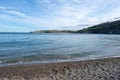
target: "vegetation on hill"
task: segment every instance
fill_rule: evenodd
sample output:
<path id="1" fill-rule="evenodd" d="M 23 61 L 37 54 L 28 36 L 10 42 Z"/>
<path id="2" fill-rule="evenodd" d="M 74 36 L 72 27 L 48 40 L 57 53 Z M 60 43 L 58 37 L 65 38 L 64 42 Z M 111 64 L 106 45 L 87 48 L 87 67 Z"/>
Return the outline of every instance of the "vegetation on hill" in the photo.
<path id="1" fill-rule="evenodd" d="M 68 30 L 40 30 L 31 32 L 32 33 L 74 33 L 76 31 Z"/>
<path id="2" fill-rule="evenodd" d="M 80 30 L 79 30 L 75 33 L 89 33 L 102 34 L 120 34 L 120 20 L 116 20 L 118 21 L 108 22 L 99 24 L 91 27 Z"/>
<path id="3" fill-rule="evenodd" d="M 30 32 L 33 33 L 88 33 L 101 34 L 120 34 L 120 20 L 118 20 L 116 21 L 108 22 L 99 24 L 91 27 L 85 28 L 81 30 L 76 31 L 68 30 L 41 30 Z"/>

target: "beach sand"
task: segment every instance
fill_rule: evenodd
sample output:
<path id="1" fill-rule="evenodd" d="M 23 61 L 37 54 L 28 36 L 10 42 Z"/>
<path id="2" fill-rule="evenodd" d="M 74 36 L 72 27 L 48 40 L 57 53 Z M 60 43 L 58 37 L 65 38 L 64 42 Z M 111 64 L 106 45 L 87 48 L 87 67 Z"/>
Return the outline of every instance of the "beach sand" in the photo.
<path id="1" fill-rule="evenodd" d="M 113 58 L 99 59 L 91 60 L 81 61 L 67 62 L 53 63 L 31 64 L 24 64 L 18 65 L 4 66 L 0 67 L 0 80 L 120 80 L 120 59 L 119 57 L 117 58 Z"/>

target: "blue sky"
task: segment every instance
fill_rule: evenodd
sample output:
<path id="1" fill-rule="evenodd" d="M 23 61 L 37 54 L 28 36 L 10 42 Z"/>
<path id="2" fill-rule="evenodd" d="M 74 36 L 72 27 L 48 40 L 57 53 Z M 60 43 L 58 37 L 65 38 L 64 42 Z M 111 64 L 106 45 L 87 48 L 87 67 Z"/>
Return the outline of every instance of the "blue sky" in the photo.
<path id="1" fill-rule="evenodd" d="M 60 29 L 58 30 L 64 29 L 69 30 L 67 29 L 74 30 L 78 30 L 90 26 L 104 22 L 114 20 L 120 17 L 120 0 L 0 0 L 0 32 L 27 32 L 37 30 L 41 30 Z"/>

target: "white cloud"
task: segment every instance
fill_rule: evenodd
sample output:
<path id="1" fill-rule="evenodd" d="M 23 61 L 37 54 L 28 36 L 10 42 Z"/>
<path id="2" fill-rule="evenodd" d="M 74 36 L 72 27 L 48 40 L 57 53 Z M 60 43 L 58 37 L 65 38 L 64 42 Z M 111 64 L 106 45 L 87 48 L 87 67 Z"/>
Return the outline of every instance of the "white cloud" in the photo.
<path id="1" fill-rule="evenodd" d="M 55 15 L 62 17 L 62 19 L 60 18 L 62 20 L 59 22 L 62 22 L 66 20 L 67 22 L 65 26 L 67 25 L 68 26 L 72 26 L 76 25 L 74 26 L 81 24 L 92 24 L 90 23 L 94 24 L 97 24 L 98 23 L 98 19 L 94 17 L 88 16 L 89 14 L 97 9 L 98 9 L 98 4 L 102 3 L 101 2 L 101 0 L 96 1 L 96 2 L 88 0 L 83 1 L 79 0 L 70 0 L 72 1 L 65 0 L 61 0 L 61 1 L 63 4 L 63 6 L 60 6 L 58 10 L 54 11 L 53 14 L 57 14 Z M 57 18 L 58 20 L 59 18 L 60 17 Z"/>
<path id="2" fill-rule="evenodd" d="M 9 10 L 5 10 L 5 12 L 11 14 L 16 15 L 21 17 L 25 17 L 27 16 L 23 13 L 16 11 Z"/>
<path id="3" fill-rule="evenodd" d="M 113 21 L 118 19 L 115 18 L 118 18 L 119 20 L 120 14 L 120 7 L 117 7 L 115 8 L 108 13 L 103 15 L 102 16 L 102 21 L 104 22 L 109 21 Z"/>
<path id="4" fill-rule="evenodd" d="M 99 2 L 95 4 L 94 1 L 88 1 L 86 0 L 86 1 L 82 2 L 84 1 L 78 0 L 70 0 L 72 1 L 66 0 L 61 0 L 57 2 L 60 4 L 56 5 L 58 3 L 55 3 L 50 0 L 39 0 L 39 4 L 44 3 L 46 4 L 47 9 L 52 10 L 53 10 L 52 14 L 53 16 L 48 19 L 49 18 L 40 18 L 28 16 L 26 18 L 20 19 L 21 22 L 34 25 L 36 26 L 40 26 L 49 27 L 47 28 L 51 29 L 53 28 L 58 29 L 64 26 L 75 26 L 81 24 L 87 24 L 85 23 L 89 24 L 87 23 L 91 24 L 91 22 L 95 23 L 95 22 L 99 23 L 96 21 L 99 21 L 95 18 L 92 18 L 87 16 L 88 14 L 96 8 L 98 7 L 96 6 Z M 26 16 L 25 14 L 18 11 L 16 11 L 4 9 L 4 13 L 5 12 L 16 15 L 24 17 Z M 88 5 L 90 6 L 88 10 L 87 4 Z M 86 22 L 83 22 L 83 18 L 84 20 Z M 19 20 L 14 20 L 17 21 Z M 86 2 L 87 3 L 83 3 Z M 94 4 L 96 5 L 93 5 Z"/>
<path id="5" fill-rule="evenodd" d="M 0 10 L 6 9 L 5 8 L 0 6 Z"/>
<path id="6" fill-rule="evenodd" d="M 5 18 L 10 21 L 19 22 L 22 24 L 31 25 L 39 27 L 44 27 L 48 29 L 79 29 L 83 28 L 88 27 L 88 25 L 90 24 L 91 25 L 97 24 L 103 22 L 114 19 L 114 18 L 119 17 L 120 17 L 120 7 L 118 5 L 120 1 L 118 0 L 109 0 L 111 1 L 103 0 L 33 0 L 36 2 L 39 9 L 43 9 L 46 14 L 42 13 L 44 12 L 36 11 L 31 11 L 31 13 L 35 13 L 33 12 L 39 13 L 43 16 L 42 17 L 38 17 L 38 15 L 35 15 L 29 16 L 26 14 L 20 11 L 16 11 L 12 9 L 8 9 L 4 7 L 0 7 L 0 11 L 1 10 L 5 13 L 6 13 L 18 16 L 23 18 L 14 17 L 10 15 L 5 14 L 3 17 L 1 14 L 0 18 L 2 19 L 2 18 L 6 19 Z M 84 24 L 88 24 L 85 26 L 79 26 L 79 27 L 76 25 L 81 25 Z M 106 9 L 109 8 L 111 9 Z M 115 4 L 116 3 L 118 4 Z"/>
<path id="7" fill-rule="evenodd" d="M 23 13 L 18 11 L 8 9 L 4 7 L 0 7 L 0 11 L 1 10 L 5 13 L 6 13 L 18 16 L 23 17 L 27 17 L 26 14 Z"/>

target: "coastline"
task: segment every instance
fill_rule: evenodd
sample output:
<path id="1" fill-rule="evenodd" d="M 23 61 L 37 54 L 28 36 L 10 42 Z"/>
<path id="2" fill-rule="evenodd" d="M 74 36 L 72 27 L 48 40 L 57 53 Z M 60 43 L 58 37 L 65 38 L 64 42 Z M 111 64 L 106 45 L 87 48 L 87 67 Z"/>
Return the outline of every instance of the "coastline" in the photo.
<path id="1" fill-rule="evenodd" d="M 57 80 L 55 79 L 60 80 L 119 80 L 120 78 L 120 57 L 117 57 L 113 58 L 97 59 L 92 60 L 78 61 L 66 62 L 52 63 L 30 64 L 11 65 L 7 66 L 1 66 L 0 69 L 0 80 Z"/>

